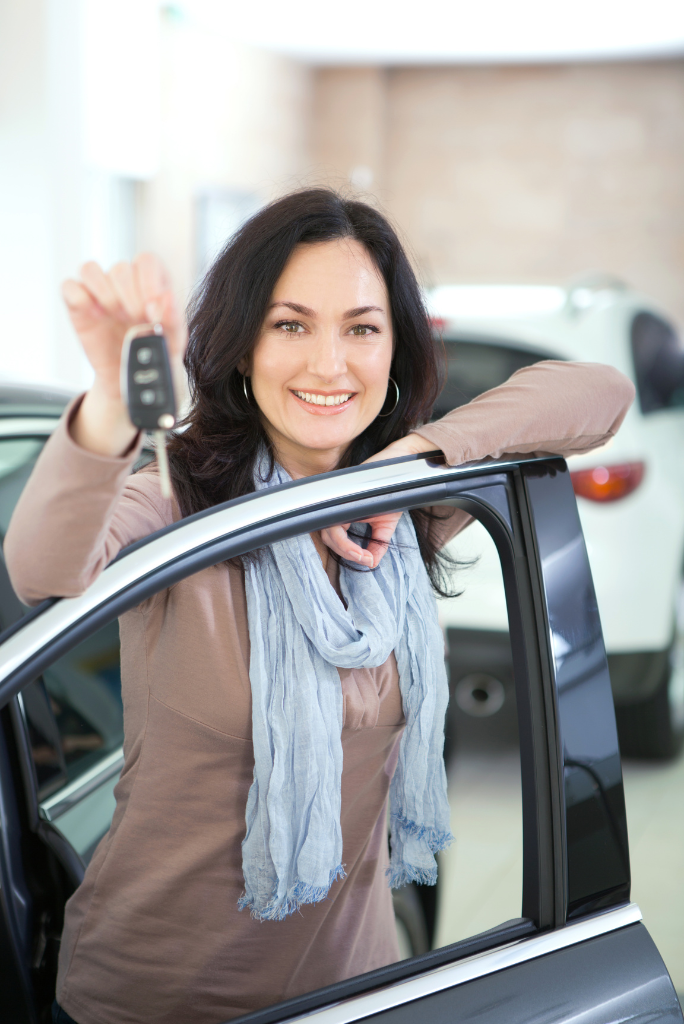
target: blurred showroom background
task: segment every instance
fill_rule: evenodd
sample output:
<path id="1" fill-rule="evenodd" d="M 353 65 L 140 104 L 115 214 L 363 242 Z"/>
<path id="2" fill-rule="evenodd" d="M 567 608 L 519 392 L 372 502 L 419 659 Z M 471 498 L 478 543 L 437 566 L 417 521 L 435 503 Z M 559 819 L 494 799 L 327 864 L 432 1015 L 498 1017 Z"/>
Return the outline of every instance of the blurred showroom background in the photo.
<path id="1" fill-rule="evenodd" d="M 108 265 L 148 248 L 166 260 L 181 302 L 185 304 L 212 257 L 244 218 L 282 191 L 314 183 L 328 183 L 380 205 L 400 228 L 425 287 L 492 284 L 564 286 L 589 274 L 616 277 L 647 297 L 675 329 L 684 326 L 684 7 L 671 1 L 580 0 L 562 7 L 537 0 L 426 1 L 410 6 L 404 1 L 350 0 L 341 7 L 308 0 L 238 4 L 229 0 L 0 0 L 0 381 L 54 382 L 75 390 L 87 386 L 91 375 L 62 309 L 58 284 L 88 258 Z M 437 935 L 445 943 L 520 913 L 520 799 L 515 772 L 515 726 L 478 733 L 480 722 L 456 749 L 453 771 L 456 846 L 445 860 L 448 876 Z M 684 986 L 684 760 L 625 762 L 634 893 L 681 994 Z M 477 582 L 478 565 L 464 574 L 465 591 L 505 610 L 494 581 Z M 668 420 L 671 451 L 684 452 L 684 417 Z M 647 532 L 624 543 L 639 543 L 647 556 L 654 539 Z M 467 551 L 487 566 L 486 552 L 473 543 Z M 672 462 L 684 490 L 684 462 Z"/>

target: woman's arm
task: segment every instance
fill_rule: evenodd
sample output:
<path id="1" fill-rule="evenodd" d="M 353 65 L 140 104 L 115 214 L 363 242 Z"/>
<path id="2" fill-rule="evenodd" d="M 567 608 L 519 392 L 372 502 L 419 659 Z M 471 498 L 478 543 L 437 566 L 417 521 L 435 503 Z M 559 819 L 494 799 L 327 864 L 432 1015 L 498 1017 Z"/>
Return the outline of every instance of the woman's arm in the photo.
<path id="1" fill-rule="evenodd" d="M 449 413 L 440 420 L 417 429 L 414 433 L 444 452 L 448 465 L 457 465 L 490 457 L 498 458 L 504 455 L 538 453 L 567 456 L 584 453 L 604 444 L 615 435 L 634 399 L 635 389 L 631 381 L 614 367 L 596 363 L 545 361 L 518 370 L 508 381 Z"/>
<path id="2" fill-rule="evenodd" d="M 70 407 L 44 449 L 16 507 L 4 544 L 8 568 L 17 593 L 29 605 L 49 596 L 73 596 L 82 592 L 121 548 L 173 521 L 172 503 L 161 498 L 154 474 L 144 472 L 129 480 L 129 473 L 139 448 L 138 431 L 132 425 L 119 388 L 121 352 L 125 335 L 129 327 L 149 321 L 162 323 L 173 365 L 178 370 L 188 338 L 183 318 L 179 315 L 166 271 L 156 256 L 143 253 L 131 263 L 119 263 L 106 273 L 94 261 L 81 267 L 81 279 L 65 281 L 62 291 L 71 321 L 96 375 L 91 390 Z"/>
<path id="3" fill-rule="evenodd" d="M 450 466 L 508 454 L 546 454 L 567 456 L 587 452 L 606 443 L 615 435 L 634 399 L 635 389 L 631 381 L 613 367 L 596 363 L 545 361 L 520 369 L 505 383 L 479 396 L 469 403 L 453 410 L 441 419 L 420 428 L 390 445 L 367 461 L 376 461 L 436 450 L 443 452 Z M 394 531 L 399 515 L 388 514 L 373 520 L 373 540 L 367 549 L 373 553 L 373 565 L 377 565 Z M 333 527 L 323 532 L 325 542 L 344 557 L 370 565 L 369 556 L 349 540 L 343 528 Z M 471 517 L 458 509 L 435 526 L 441 543 L 445 543 L 469 524 Z"/>

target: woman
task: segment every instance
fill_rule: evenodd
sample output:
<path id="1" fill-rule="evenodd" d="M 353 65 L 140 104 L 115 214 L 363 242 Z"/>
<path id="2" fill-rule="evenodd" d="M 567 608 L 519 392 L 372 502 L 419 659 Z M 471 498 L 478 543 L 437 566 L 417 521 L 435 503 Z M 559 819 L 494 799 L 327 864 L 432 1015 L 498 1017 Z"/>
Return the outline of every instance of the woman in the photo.
<path id="1" fill-rule="evenodd" d="M 509 382 L 426 426 L 440 384 L 437 357 L 415 279 L 395 233 L 379 212 L 320 188 L 285 197 L 256 215 L 218 257 L 193 307 L 186 361 L 193 395 L 188 429 L 170 443 L 174 499 L 162 499 L 155 466 L 129 477 L 140 443 L 118 392 L 122 336 L 132 323 L 161 321 L 176 361 L 185 349 L 185 331 L 160 264 L 149 255 L 105 273 L 93 263 L 63 289 L 70 316 L 96 374 L 92 389 L 72 405 L 47 445 L 17 507 L 5 546 L 14 586 L 26 602 L 81 593 L 122 547 L 181 517 L 277 480 L 304 477 L 362 461 L 442 449 L 449 464 L 516 452 L 579 453 L 605 443 L 616 432 L 634 396 L 631 382 L 606 365 L 545 362 L 518 372 Z M 213 1024 L 398 959 L 387 870 L 386 804 L 406 718 L 395 654 L 349 667 L 306 648 L 312 660 L 289 674 L 290 690 L 316 693 L 314 663 L 335 673 L 342 728 L 325 739 L 339 754 L 341 779 L 317 786 L 331 805 L 321 812 L 339 833 L 342 859 L 335 865 L 334 841 L 326 852 L 331 875 L 317 891 L 293 887 L 275 904 L 273 864 L 256 863 L 250 844 L 260 824 L 258 794 L 266 724 L 263 696 L 273 682 L 259 673 L 266 636 L 278 643 L 281 621 L 260 608 L 261 590 L 278 584 L 273 550 L 239 563 L 209 568 L 146 601 L 120 619 L 126 757 L 112 826 L 93 856 L 83 883 L 67 904 L 57 990 L 60 1012 L 81 1024 Z M 365 552 L 339 526 L 312 537 L 315 550 L 336 593 L 348 596 L 410 556 L 390 541 L 399 516 L 374 519 L 372 540 Z M 423 563 L 436 587 L 441 581 L 438 547 L 469 521 L 455 511 L 445 520 L 416 515 L 397 529 L 415 530 Z M 328 838 L 295 813 L 280 823 L 302 833 L 316 859 Z M 443 778 L 432 759 L 433 773 L 422 794 L 434 798 L 438 821 Z M 347 614 L 329 586 L 323 617 Z M 287 589 L 280 588 L 280 614 L 297 628 Z M 272 783 L 279 742 L 292 743 L 283 729 L 265 770 Z M 430 758 L 441 741 L 440 708 L 436 708 Z M 321 573 L 309 559 L 299 576 L 307 584 Z M 420 593 L 426 634 L 435 627 Z M 416 779 L 403 779 L 406 795 L 415 795 Z M 294 742 L 293 757 L 315 755 Z M 341 570 L 340 557 L 360 567 Z"/>

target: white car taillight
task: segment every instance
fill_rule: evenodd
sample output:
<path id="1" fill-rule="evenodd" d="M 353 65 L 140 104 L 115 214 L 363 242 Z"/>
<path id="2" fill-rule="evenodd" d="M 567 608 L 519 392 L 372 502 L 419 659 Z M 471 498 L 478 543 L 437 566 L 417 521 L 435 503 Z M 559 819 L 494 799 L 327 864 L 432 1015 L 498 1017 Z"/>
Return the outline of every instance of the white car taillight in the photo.
<path id="1" fill-rule="evenodd" d="M 596 468 L 576 471 L 571 473 L 571 479 L 576 495 L 595 502 L 604 503 L 620 500 L 635 491 L 642 482 L 645 471 L 645 463 L 640 461 L 611 466 L 600 466 Z"/>

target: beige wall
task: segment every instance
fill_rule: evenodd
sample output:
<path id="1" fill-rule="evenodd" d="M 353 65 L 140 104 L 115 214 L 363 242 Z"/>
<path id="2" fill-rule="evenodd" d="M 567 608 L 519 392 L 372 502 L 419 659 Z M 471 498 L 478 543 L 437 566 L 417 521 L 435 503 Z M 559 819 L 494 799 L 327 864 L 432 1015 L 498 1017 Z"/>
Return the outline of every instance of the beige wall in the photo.
<path id="1" fill-rule="evenodd" d="M 684 324 L 684 61 L 483 68 L 325 69 L 315 73 L 311 161 L 319 178 L 337 183 L 374 172 L 370 190 L 395 219 L 410 243 L 427 284 L 462 282 L 562 282 L 588 270 L 615 272 L 653 296 Z"/>

